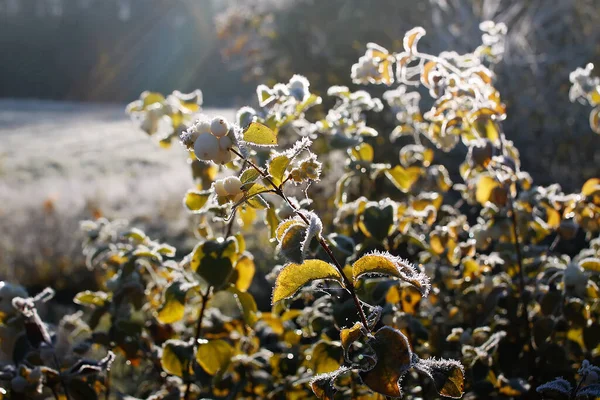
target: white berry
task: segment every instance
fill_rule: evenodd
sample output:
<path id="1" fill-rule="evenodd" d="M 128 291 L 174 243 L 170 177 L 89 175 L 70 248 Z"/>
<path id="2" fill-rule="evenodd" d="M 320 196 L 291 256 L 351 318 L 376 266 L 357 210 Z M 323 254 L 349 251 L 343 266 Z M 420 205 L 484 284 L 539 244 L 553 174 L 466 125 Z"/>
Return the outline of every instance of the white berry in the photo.
<path id="1" fill-rule="evenodd" d="M 233 143 L 232 139 L 228 136 L 224 136 L 220 138 L 219 139 L 219 144 L 220 150 L 228 150 L 233 147 Z"/>
<path id="2" fill-rule="evenodd" d="M 208 133 L 202 133 L 196 140 L 194 144 L 194 152 L 197 158 L 200 160 L 208 161 L 213 160 L 218 157 L 219 151 L 219 143 L 218 139 L 214 136 Z"/>
<path id="3" fill-rule="evenodd" d="M 228 122 L 222 117 L 215 117 L 211 122 L 210 128 L 213 135 L 220 138 L 226 136 L 230 128 Z"/>
<path id="4" fill-rule="evenodd" d="M 226 164 L 233 160 L 233 153 L 227 150 L 221 149 L 220 148 L 217 154 L 213 159 L 214 162 L 218 164 Z"/>
<path id="5" fill-rule="evenodd" d="M 218 180 L 214 182 L 214 187 L 215 191 L 218 196 L 226 196 L 229 194 L 228 193 L 224 186 L 224 180 Z"/>
<path id="6" fill-rule="evenodd" d="M 237 195 L 242 191 L 241 187 L 242 183 L 238 177 L 234 176 L 231 176 L 224 179 L 224 187 L 226 191 L 227 191 L 229 195 Z"/>

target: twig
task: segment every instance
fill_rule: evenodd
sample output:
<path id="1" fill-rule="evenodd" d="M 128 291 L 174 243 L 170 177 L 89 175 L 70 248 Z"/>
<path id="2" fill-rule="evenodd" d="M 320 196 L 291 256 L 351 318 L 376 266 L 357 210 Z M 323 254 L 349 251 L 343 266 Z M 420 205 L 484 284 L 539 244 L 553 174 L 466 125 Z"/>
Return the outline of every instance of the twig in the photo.
<path id="1" fill-rule="evenodd" d="M 370 330 L 367 320 L 361 305 L 360 300 L 357 295 L 353 284 L 351 280 L 347 278 L 343 271 L 343 267 L 336 258 L 326 241 L 323 237 L 319 237 L 318 241 L 320 245 L 334 264 L 343 279 L 346 290 L 349 292 L 353 299 L 354 304 L 358 312 L 361 321 L 367 330 Z M 276 185 L 268 174 L 250 160 L 243 157 L 243 155 L 234 149 L 230 149 L 233 153 L 245 161 L 261 175 L 274 189 L 274 193 L 281 197 L 304 222 L 308 225 L 311 223 L 308 219 L 287 197 L 280 186 Z"/>
<path id="2" fill-rule="evenodd" d="M 202 303 L 196 326 L 194 341 L 194 346 L 197 344 L 200 338 L 202 330 L 202 323 L 206 309 L 206 305 L 212 293 L 213 286 L 209 286 L 204 294 L 201 295 Z M 186 386 L 186 390 L 183 399 L 187 400 L 191 389 L 191 380 L 189 380 Z M 186 375 L 189 370 L 189 362 L 186 371 Z"/>

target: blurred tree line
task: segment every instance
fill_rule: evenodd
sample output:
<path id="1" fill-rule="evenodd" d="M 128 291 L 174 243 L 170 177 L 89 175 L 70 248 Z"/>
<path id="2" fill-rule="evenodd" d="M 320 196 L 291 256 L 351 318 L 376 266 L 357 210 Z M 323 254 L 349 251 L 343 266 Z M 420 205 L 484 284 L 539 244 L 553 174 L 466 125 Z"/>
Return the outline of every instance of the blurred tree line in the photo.
<path id="1" fill-rule="evenodd" d="M 600 173 L 600 138 L 590 130 L 588 120 L 589 108 L 569 102 L 569 72 L 590 62 L 597 64 L 595 74 L 600 70 L 600 3 L 596 0 L 433 0 L 425 1 L 403 0 L 239 0 L 217 18 L 217 26 L 229 64 L 251 73 L 260 81 L 286 81 L 292 72 L 307 75 L 314 89 L 322 94 L 329 85 L 340 84 L 357 89 L 350 81 L 350 67 L 364 51 L 366 43 L 375 42 L 392 51 L 401 51 L 404 33 L 415 26 L 423 26 L 428 32 L 418 45 L 426 52 L 437 53 L 442 51 L 471 52 L 481 41 L 480 22 L 487 20 L 506 23 L 508 30 L 505 56 L 496 71 L 498 88 L 508 109 L 508 117 L 503 126 L 509 139 L 514 141 L 523 154 L 524 168 L 531 172 L 537 183 L 548 184 L 557 181 L 567 188 L 575 187 L 583 181 Z"/>
<path id="2" fill-rule="evenodd" d="M 212 104 L 229 104 L 239 91 L 239 70 L 232 75 L 223 74 L 224 65 L 220 57 L 213 22 L 215 13 L 226 4 L 222 1 L 198 0 L 0 0 L 0 97 L 27 97 L 71 100 L 125 102 L 135 98 L 144 90 L 171 91 L 176 88 L 186 92 L 201 87 Z"/>
<path id="3" fill-rule="evenodd" d="M 351 66 L 363 52 L 367 42 L 376 42 L 392 51 L 400 49 L 404 33 L 415 25 L 423 26 L 428 33 L 421 46 L 432 53 L 452 49 L 460 53 L 473 50 L 481 40 L 480 22 L 489 19 L 507 24 L 509 30 L 505 58 L 497 70 L 497 85 L 508 108 L 508 118 L 504 125 L 507 134 L 525 154 L 524 165 L 542 184 L 555 180 L 568 185 L 573 170 L 587 178 L 597 174 L 600 163 L 598 137 L 589 131 L 588 108 L 568 102 L 569 73 L 576 68 L 600 60 L 600 14 L 597 0 L 309 0 L 0 0 L 0 97 L 29 97 L 58 99 L 124 102 L 136 98 L 143 89 L 169 92 L 175 89 L 186 91 L 201 88 L 210 105 L 239 105 L 251 98 L 256 83 L 286 81 L 295 72 L 309 77 L 314 92 L 323 94 L 330 84 L 351 85 L 349 74 Z"/>

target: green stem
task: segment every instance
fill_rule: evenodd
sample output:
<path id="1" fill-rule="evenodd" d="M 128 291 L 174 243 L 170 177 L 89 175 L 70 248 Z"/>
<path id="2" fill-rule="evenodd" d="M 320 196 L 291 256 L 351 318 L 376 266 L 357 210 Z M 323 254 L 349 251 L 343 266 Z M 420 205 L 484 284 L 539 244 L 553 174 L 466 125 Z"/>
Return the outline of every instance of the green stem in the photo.
<path id="1" fill-rule="evenodd" d="M 334 264 L 343 279 L 345 287 L 352 297 L 355 307 L 357 310 L 362 323 L 367 330 L 371 330 L 369 328 L 368 322 L 360 301 L 356 293 L 354 285 L 350 279 L 343 273 L 343 267 L 336 258 L 326 241 L 323 237 L 319 236 L 318 241 L 320 245 Z M 310 222 L 306 216 L 289 200 L 281 188 L 281 187 L 275 184 L 269 175 L 260 168 L 252 161 L 243 157 L 243 155 L 234 149 L 230 149 L 233 153 L 245 161 L 263 177 L 274 189 L 275 194 L 282 198 L 303 221 L 309 226 Z"/>

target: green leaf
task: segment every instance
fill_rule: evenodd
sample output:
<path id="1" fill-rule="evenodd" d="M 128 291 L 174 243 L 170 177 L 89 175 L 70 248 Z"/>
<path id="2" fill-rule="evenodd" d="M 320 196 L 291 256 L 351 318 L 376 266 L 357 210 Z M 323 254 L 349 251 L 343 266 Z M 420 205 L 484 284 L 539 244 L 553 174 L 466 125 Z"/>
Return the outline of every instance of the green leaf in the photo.
<path id="1" fill-rule="evenodd" d="M 388 253 L 374 253 L 363 256 L 352 265 L 352 272 L 355 284 L 362 276 L 372 274 L 385 275 L 398 278 L 414 286 L 424 297 L 428 294 L 430 287 L 429 278 L 424 274 L 420 272 L 413 266 L 409 262 Z"/>
<path id="2" fill-rule="evenodd" d="M 334 280 L 344 287 L 341 275 L 334 266 L 324 261 L 316 259 L 310 259 L 301 264 L 288 264 L 282 269 L 277 277 L 274 288 L 272 298 L 272 303 L 291 297 L 305 285 L 315 280 Z"/>
<path id="3" fill-rule="evenodd" d="M 175 376 L 184 377 L 185 366 L 190 364 L 193 356 L 193 348 L 192 344 L 178 340 L 171 339 L 166 341 L 163 345 L 161 360 L 161 364 L 164 371 Z"/>
<path id="4" fill-rule="evenodd" d="M 424 169 L 416 166 L 412 166 L 407 168 L 397 165 L 396 167 L 386 170 L 385 173 L 388 178 L 398 189 L 405 193 L 409 192 L 412 187 L 417 181 L 424 173 Z"/>
<path id="5" fill-rule="evenodd" d="M 164 301 L 161 307 L 158 311 L 157 318 L 162 324 L 169 324 L 174 323 L 180 320 L 184 317 L 185 309 L 185 301 L 188 290 L 190 286 L 186 283 L 181 281 L 174 281 L 166 288 L 164 296 Z"/>
<path id="6" fill-rule="evenodd" d="M 360 219 L 361 224 L 360 225 L 362 232 L 368 237 L 373 237 L 382 242 L 390 234 L 393 229 L 394 225 L 395 210 L 394 206 L 391 202 L 385 203 L 369 202 L 361 214 Z"/>
<path id="7" fill-rule="evenodd" d="M 275 209 L 271 204 L 270 206 L 266 211 L 266 218 L 265 222 L 269 225 L 270 239 L 274 239 L 276 234 L 277 228 L 280 224 L 280 220 Z"/>
<path id="8" fill-rule="evenodd" d="M 190 190 L 185 194 L 184 201 L 184 205 L 190 212 L 195 213 L 201 212 L 203 207 L 207 202 L 209 198 L 211 191 L 204 191 Z"/>
<path id="9" fill-rule="evenodd" d="M 266 126 L 260 123 L 256 122 L 252 122 L 244 132 L 243 135 L 243 140 L 248 143 L 259 146 L 273 146 L 277 145 L 277 134 L 273 130 Z"/>
<path id="10" fill-rule="evenodd" d="M 88 306 L 97 307 L 101 307 L 105 304 L 109 297 L 107 293 L 99 291 L 98 292 L 94 292 L 88 290 L 81 292 L 76 295 L 73 301 L 77 304 Z"/>
<path id="11" fill-rule="evenodd" d="M 377 356 L 377 361 L 375 366 L 371 370 L 360 373 L 363 381 L 369 388 L 376 392 L 387 396 L 396 397 L 400 397 L 402 393 L 400 386 L 401 379 L 411 366 L 412 360 L 412 353 L 407 338 L 399 331 L 385 325 L 375 333 L 374 337 L 367 341 Z"/>
<path id="12" fill-rule="evenodd" d="M 260 175 L 260 174 L 256 169 L 252 168 L 247 168 L 249 169 L 244 170 L 242 174 L 240 176 L 240 180 L 242 184 L 245 184 L 256 180 Z"/>
<path id="13" fill-rule="evenodd" d="M 238 244 L 234 237 L 230 237 L 223 241 L 209 240 L 198 244 L 192 253 L 190 264 L 190 268 L 217 289 L 223 286 L 228 281 L 233 269 L 233 267 L 238 258 Z"/>
<path id="14" fill-rule="evenodd" d="M 433 381 L 436 388 L 440 395 L 452 398 L 461 398 L 464 390 L 464 371 L 463 367 L 458 361 L 450 360 L 443 360 L 428 359 L 424 360 L 420 360 L 414 364 L 414 367 L 430 376 Z"/>
<path id="15" fill-rule="evenodd" d="M 210 375 L 215 375 L 219 373 L 223 373 L 229 365 L 234 354 L 234 349 L 228 342 L 219 339 L 217 340 L 212 340 L 199 345 L 196 354 L 196 359 L 199 365 Z"/>
<path id="16" fill-rule="evenodd" d="M 298 222 L 290 225 L 281 236 L 279 242 L 278 249 L 285 258 L 294 263 L 301 264 L 304 260 L 303 243 L 306 236 L 307 226 L 303 223 Z"/>
<path id="17" fill-rule="evenodd" d="M 257 305 L 253 296 L 249 293 L 240 291 L 239 289 L 234 286 L 230 286 L 227 290 L 232 293 L 235 298 L 239 308 L 242 313 L 245 323 L 251 327 L 257 322 L 258 318 L 257 314 L 258 310 Z"/>

